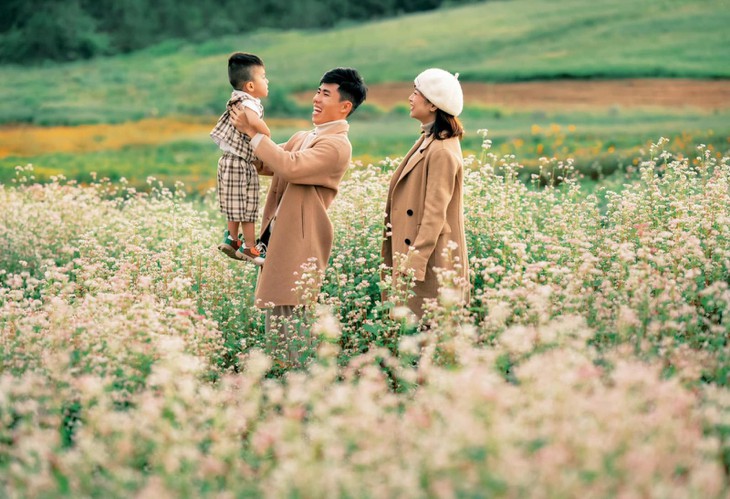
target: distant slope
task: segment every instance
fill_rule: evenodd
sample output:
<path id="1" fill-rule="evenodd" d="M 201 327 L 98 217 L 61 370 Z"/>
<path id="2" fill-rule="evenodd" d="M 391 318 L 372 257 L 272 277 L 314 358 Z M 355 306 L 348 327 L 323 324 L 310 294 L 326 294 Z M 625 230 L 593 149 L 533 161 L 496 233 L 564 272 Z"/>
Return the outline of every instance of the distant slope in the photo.
<path id="1" fill-rule="evenodd" d="M 489 2 L 319 32 L 264 32 L 238 37 L 229 37 L 193 44 L 172 41 L 131 55 L 36 68 L 0 67 L 0 123 L 27 122 L 46 124 L 113 122 L 176 114 L 217 114 L 229 91 L 225 66 L 228 53 L 237 50 L 253 51 L 264 58 L 274 94 L 271 103 L 292 91 L 313 88 L 324 70 L 341 64 L 358 67 L 368 82 L 407 81 L 425 67 L 438 66 L 461 73 L 462 80 L 499 81 L 566 78 L 655 77 L 730 78 L 730 9 L 726 0 L 514 0 Z"/>

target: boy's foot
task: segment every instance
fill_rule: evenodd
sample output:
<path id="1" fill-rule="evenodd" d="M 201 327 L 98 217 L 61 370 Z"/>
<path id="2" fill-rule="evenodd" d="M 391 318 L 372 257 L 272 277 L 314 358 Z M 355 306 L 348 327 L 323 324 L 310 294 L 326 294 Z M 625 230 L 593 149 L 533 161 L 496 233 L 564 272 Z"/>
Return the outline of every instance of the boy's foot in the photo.
<path id="1" fill-rule="evenodd" d="M 262 258 L 266 259 L 267 246 L 265 243 L 259 240 L 256 245 L 255 247 L 259 252 Z"/>
<path id="2" fill-rule="evenodd" d="M 224 233 L 224 237 L 222 242 L 218 245 L 218 249 L 229 257 L 233 259 L 239 260 L 240 259 L 237 255 L 237 251 L 243 246 L 240 240 L 235 240 L 231 239 L 230 234 L 227 229 Z"/>
<path id="3" fill-rule="evenodd" d="M 262 266 L 265 262 L 265 258 L 259 251 L 256 247 L 249 247 L 241 246 L 235 253 L 237 258 L 242 259 L 248 260 L 252 262 L 258 266 Z"/>

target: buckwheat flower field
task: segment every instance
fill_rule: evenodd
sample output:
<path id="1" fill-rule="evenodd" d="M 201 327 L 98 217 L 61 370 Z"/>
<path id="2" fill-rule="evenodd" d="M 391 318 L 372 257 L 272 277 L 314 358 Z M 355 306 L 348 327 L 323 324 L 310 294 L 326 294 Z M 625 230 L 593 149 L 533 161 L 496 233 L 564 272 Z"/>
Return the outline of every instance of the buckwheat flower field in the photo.
<path id="1" fill-rule="evenodd" d="M 730 492 L 730 160 L 699 146 L 696 158 L 675 159 L 658 141 L 623 186 L 585 191 L 569 161 L 543 160 L 541 175 L 523 183 L 516 157 L 466 157 L 465 208 L 473 298 L 467 308 L 448 287 L 453 277 L 444 273 L 441 298 L 429 306 L 426 329 L 416 329 L 403 309 L 381 301 L 381 288 L 395 287 L 381 278 L 380 245 L 385 197 L 393 161 L 353 166 L 330 212 L 336 234 L 331 262 L 324 276 L 302 269 L 301 286 L 322 282 L 322 294 L 313 298 L 301 330 L 316 338 L 305 368 L 283 370 L 264 333 L 263 317 L 252 305 L 256 268 L 224 257 L 215 249 L 223 226 L 212 198 L 188 199 L 181 187 L 170 191 L 151 178 L 148 192 L 101 180 L 85 187 L 61 179 L 45 184 L 34 183 L 32 168 L 20 167 L 16 183 L 0 186 L 0 493 L 9 497 L 602 497 L 722 498 Z"/>

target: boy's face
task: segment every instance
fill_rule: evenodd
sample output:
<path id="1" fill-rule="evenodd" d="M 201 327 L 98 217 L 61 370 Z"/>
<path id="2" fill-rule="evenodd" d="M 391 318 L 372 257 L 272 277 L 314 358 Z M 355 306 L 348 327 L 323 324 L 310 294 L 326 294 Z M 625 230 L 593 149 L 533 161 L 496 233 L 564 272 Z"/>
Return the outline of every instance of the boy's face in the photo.
<path id="1" fill-rule="evenodd" d="M 346 100 L 341 100 L 338 89 L 339 85 L 334 83 L 322 83 L 319 87 L 313 99 L 313 105 L 312 122 L 316 125 L 322 124 L 346 118 L 352 108 L 352 103 Z"/>
<path id="2" fill-rule="evenodd" d="M 254 66 L 251 70 L 252 79 L 244 84 L 244 90 L 251 95 L 258 98 L 266 97 L 268 94 L 268 79 L 266 78 L 265 69 L 263 66 Z"/>

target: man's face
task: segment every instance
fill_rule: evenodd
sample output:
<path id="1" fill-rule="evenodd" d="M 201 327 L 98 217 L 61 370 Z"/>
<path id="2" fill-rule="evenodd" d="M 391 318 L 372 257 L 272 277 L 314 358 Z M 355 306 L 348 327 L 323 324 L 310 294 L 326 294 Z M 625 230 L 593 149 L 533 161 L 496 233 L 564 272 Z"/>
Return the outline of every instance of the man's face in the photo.
<path id="1" fill-rule="evenodd" d="M 353 104 L 346 100 L 340 100 L 340 95 L 338 91 L 339 85 L 334 83 L 322 83 L 319 87 L 313 99 L 313 103 L 312 122 L 316 125 L 322 124 L 337 120 L 346 119 Z"/>

